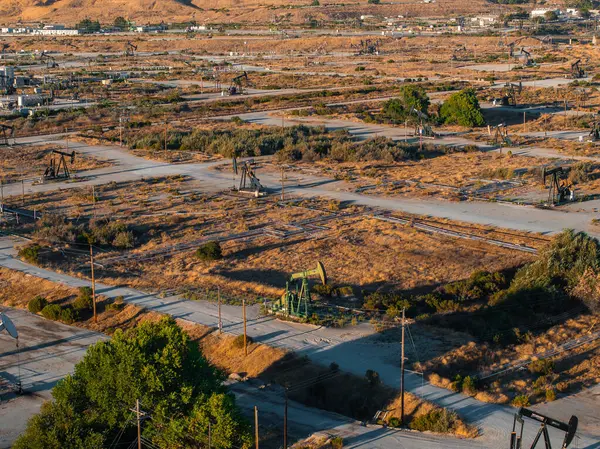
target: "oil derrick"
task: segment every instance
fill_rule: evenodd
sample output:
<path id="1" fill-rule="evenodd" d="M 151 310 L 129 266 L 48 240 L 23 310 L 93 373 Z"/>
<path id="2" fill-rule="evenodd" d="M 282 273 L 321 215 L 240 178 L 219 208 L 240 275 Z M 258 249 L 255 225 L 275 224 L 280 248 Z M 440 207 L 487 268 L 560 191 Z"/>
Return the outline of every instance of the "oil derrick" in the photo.
<path id="1" fill-rule="evenodd" d="M 557 205 L 566 201 L 572 201 L 574 198 L 574 192 L 571 186 L 567 183 L 566 176 L 567 170 L 566 170 L 559 166 L 559 167 L 550 168 L 542 167 L 542 182 L 545 187 L 547 179 L 550 178 L 550 182 L 548 186 L 548 204 Z"/>
<path id="2" fill-rule="evenodd" d="M 75 152 L 68 153 L 58 150 L 53 150 L 51 154 L 56 155 L 51 157 L 49 164 L 44 173 L 44 179 L 69 179 L 71 175 L 70 169 L 66 157 L 70 158 L 70 164 L 72 165 L 75 160 Z"/>
<path id="3" fill-rule="evenodd" d="M 324 267 L 321 262 L 317 262 L 316 268 L 292 274 L 286 285 L 285 293 L 281 297 L 279 301 L 273 305 L 272 311 L 287 316 L 291 316 L 299 318 L 308 318 L 310 312 L 311 298 L 308 280 L 311 276 L 318 276 L 323 285 L 327 285 L 327 275 Z"/>
<path id="4" fill-rule="evenodd" d="M 572 415 L 568 423 L 565 423 L 525 408 L 520 408 L 518 412 L 514 415 L 513 428 L 510 437 L 510 449 L 521 449 L 523 446 L 522 436 L 523 436 L 524 418 L 526 418 L 539 422 L 540 426 L 536 435 L 529 449 L 535 449 L 539 441 L 543 437 L 546 449 L 552 449 L 548 427 L 552 427 L 566 433 L 561 448 L 567 449 L 574 439 L 578 425 L 578 418 Z M 519 435 L 517 435 L 517 422 L 520 426 L 520 430 Z"/>
<path id="5" fill-rule="evenodd" d="M 9 139 L 9 137 L 14 139 L 14 127 L 9 125 L 4 124 L 0 124 L 0 133 L 1 131 L 0 140 L 0 146 L 10 146 Z"/>

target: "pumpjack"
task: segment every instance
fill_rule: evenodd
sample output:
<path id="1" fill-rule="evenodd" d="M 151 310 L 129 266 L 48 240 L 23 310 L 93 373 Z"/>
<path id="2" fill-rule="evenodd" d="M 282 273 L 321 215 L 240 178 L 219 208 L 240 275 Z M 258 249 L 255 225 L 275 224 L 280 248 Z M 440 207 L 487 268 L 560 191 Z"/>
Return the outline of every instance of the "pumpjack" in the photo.
<path id="1" fill-rule="evenodd" d="M 580 66 L 580 64 L 581 60 L 577 60 L 571 64 L 571 77 L 575 79 L 579 79 L 584 77 L 585 76 L 585 72 Z"/>
<path id="2" fill-rule="evenodd" d="M 548 204 L 556 205 L 568 200 L 572 201 L 574 198 L 574 191 L 572 190 L 572 186 L 568 185 L 564 178 L 566 174 L 566 170 L 561 166 L 548 169 L 545 167 L 542 168 L 542 178 L 543 184 L 545 187 L 547 178 L 551 178 L 548 187 L 549 192 L 548 197 Z"/>
<path id="3" fill-rule="evenodd" d="M 50 162 L 44 173 L 44 179 L 69 179 L 71 176 L 71 172 L 66 158 L 70 158 L 70 164 L 72 165 L 75 160 L 75 150 L 69 153 L 58 150 L 53 150 L 52 154 L 56 156 L 51 157 Z"/>
<path id="4" fill-rule="evenodd" d="M 243 81 L 245 80 L 247 86 L 250 83 L 248 75 L 245 70 L 242 74 L 237 76 L 233 78 L 230 86 L 228 90 L 229 95 L 241 95 L 244 93 L 243 88 Z"/>
<path id="5" fill-rule="evenodd" d="M 596 141 L 600 140 L 600 121 L 596 121 L 591 123 L 591 129 L 589 135 L 592 141 Z"/>
<path id="6" fill-rule="evenodd" d="M 358 50 L 358 55 L 380 55 L 380 50 L 381 40 L 379 39 L 371 40 L 373 39 L 367 39 L 365 40 L 361 40 L 359 44 L 351 44 L 350 47 Z"/>
<path id="7" fill-rule="evenodd" d="M 308 279 L 312 276 L 317 276 L 323 285 L 327 285 L 327 275 L 324 266 L 321 262 L 317 262 L 316 268 L 295 273 L 291 275 L 289 280 L 286 284 L 285 292 L 281 297 L 279 301 L 273 305 L 272 309 L 274 313 L 300 318 L 308 318 L 309 316 L 311 301 L 310 289 Z"/>
<path id="8" fill-rule="evenodd" d="M 44 62 L 46 64 L 46 68 L 50 69 L 53 68 L 58 68 L 59 66 L 54 57 L 50 56 L 46 51 L 43 51 L 40 55 L 40 61 Z"/>
<path id="9" fill-rule="evenodd" d="M 578 418 L 572 414 L 568 424 L 525 408 L 520 408 L 517 414 L 514 415 L 513 428 L 510 437 L 510 449 L 522 449 L 522 439 L 524 423 L 524 417 L 541 423 L 537 434 L 532 443 L 529 449 L 534 449 L 537 445 L 541 437 L 543 436 L 546 449 L 552 449 L 548 427 L 549 426 L 559 430 L 565 432 L 565 436 L 561 448 L 567 449 L 575 437 L 578 425 Z M 519 435 L 517 435 L 517 423 L 521 425 Z"/>
<path id="10" fill-rule="evenodd" d="M 134 57 L 138 47 L 130 41 L 129 40 L 126 44 L 124 55 L 126 57 Z"/>
<path id="11" fill-rule="evenodd" d="M 0 124 L 0 130 L 2 134 L 2 137 L 0 141 L 0 146 L 10 146 L 9 139 L 9 137 L 14 139 L 14 127 L 4 124 Z"/>
<path id="12" fill-rule="evenodd" d="M 241 175 L 239 187 L 236 190 L 235 183 L 233 189 L 243 193 L 250 193 L 257 197 L 264 195 L 264 189 L 258 178 L 256 176 L 254 169 L 252 168 L 253 162 L 251 161 L 245 161 L 241 167 Z M 232 165 L 234 176 L 238 174 L 239 165 L 237 160 L 238 154 L 234 153 L 232 159 Z"/>
<path id="13" fill-rule="evenodd" d="M 414 134 L 419 136 L 423 138 L 435 138 L 436 135 L 429 123 L 429 116 L 413 107 L 409 113 L 416 115 L 419 120 L 415 126 L 415 130 Z"/>
<path id="14" fill-rule="evenodd" d="M 512 84 L 514 83 L 507 82 L 504 87 L 502 91 L 502 106 L 517 106 L 517 101 L 516 96 L 522 92 L 522 85 L 521 81 L 518 85 Z"/>
<path id="15" fill-rule="evenodd" d="M 499 145 L 497 144 L 511 146 L 513 143 L 508 134 L 508 127 L 504 124 L 499 124 L 494 127 L 494 145 Z"/>

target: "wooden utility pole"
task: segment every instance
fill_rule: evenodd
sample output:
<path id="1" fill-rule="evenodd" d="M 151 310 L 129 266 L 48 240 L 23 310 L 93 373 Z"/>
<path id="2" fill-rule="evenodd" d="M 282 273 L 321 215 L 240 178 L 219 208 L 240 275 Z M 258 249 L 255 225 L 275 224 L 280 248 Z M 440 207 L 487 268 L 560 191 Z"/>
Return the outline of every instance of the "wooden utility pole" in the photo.
<path id="1" fill-rule="evenodd" d="M 523 132 L 526 132 L 526 111 L 523 111 Z"/>
<path id="2" fill-rule="evenodd" d="M 259 436 L 258 417 L 258 410 L 257 406 L 254 407 L 255 427 L 255 449 L 259 449 Z"/>
<path id="3" fill-rule="evenodd" d="M 165 159 L 167 156 L 167 152 L 168 134 L 168 123 L 166 115 L 165 116 L 165 128 L 164 143 Z"/>
<path id="4" fill-rule="evenodd" d="M 218 305 L 218 324 L 219 334 L 222 334 L 223 330 L 221 314 L 221 302 L 220 291 L 220 287 L 217 287 Z"/>
<path id="5" fill-rule="evenodd" d="M 22 178 L 21 182 L 22 188 L 22 203 L 23 207 L 25 205 L 24 190 L 24 181 Z"/>
<path id="6" fill-rule="evenodd" d="M 281 169 L 281 201 L 284 201 L 285 197 L 285 189 L 284 191 L 285 185 L 285 176 L 284 167 L 282 164 Z"/>
<path id="7" fill-rule="evenodd" d="M 288 396 L 287 387 L 285 390 L 285 396 L 284 415 L 284 419 L 283 440 L 283 449 L 287 449 L 287 439 L 288 417 Z"/>
<path id="8" fill-rule="evenodd" d="M 142 449 L 141 430 L 141 424 L 142 420 L 146 414 L 146 413 L 141 410 L 140 411 L 140 406 L 139 399 L 136 399 L 136 405 L 135 409 L 129 409 L 136 414 L 137 422 L 137 443 L 138 449 Z"/>
<path id="9" fill-rule="evenodd" d="M 2 206 L 3 208 L 4 202 L 4 186 L 3 179 L 0 179 L 0 203 Z"/>
<path id="10" fill-rule="evenodd" d="M 96 202 L 95 187 L 96 186 L 92 185 L 92 189 L 93 203 L 93 215 L 95 218 L 96 214 Z"/>
<path id="11" fill-rule="evenodd" d="M 243 319 L 244 339 L 244 348 L 245 356 L 247 356 L 247 333 L 246 316 L 246 312 L 245 299 L 242 299 L 243 315 Z"/>
<path id="12" fill-rule="evenodd" d="M 404 403 L 404 393 L 405 389 L 404 380 L 404 372 L 405 350 L 405 308 L 403 308 L 402 313 L 402 321 L 401 344 L 401 377 L 400 381 L 401 395 L 401 422 L 403 426 L 405 424 Z"/>
<path id="13" fill-rule="evenodd" d="M 94 264 L 94 260 L 92 243 L 91 242 L 89 243 L 90 249 L 90 259 L 91 271 L 92 287 L 92 291 L 93 313 L 93 319 L 96 324 L 97 320 L 96 300 L 95 289 L 95 285 Z"/>

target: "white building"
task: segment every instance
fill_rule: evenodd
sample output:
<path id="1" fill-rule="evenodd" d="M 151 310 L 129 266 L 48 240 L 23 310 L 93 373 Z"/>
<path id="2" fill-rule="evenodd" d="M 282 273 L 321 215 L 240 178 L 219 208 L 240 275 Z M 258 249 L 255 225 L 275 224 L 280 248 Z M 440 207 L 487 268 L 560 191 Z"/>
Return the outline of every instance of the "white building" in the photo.
<path id="1" fill-rule="evenodd" d="M 497 22 L 498 18 L 497 16 L 485 15 L 487 16 L 480 16 L 471 18 L 471 26 L 486 27 L 491 26 Z"/>
<path id="2" fill-rule="evenodd" d="M 78 35 L 80 34 L 79 30 L 75 29 L 56 29 L 52 28 L 48 29 L 44 28 L 45 29 L 33 30 L 32 34 L 36 35 L 59 36 L 67 36 Z"/>
<path id="3" fill-rule="evenodd" d="M 561 15 L 561 11 L 558 9 L 535 9 L 531 11 L 530 16 L 531 18 L 540 17 L 544 17 L 546 13 L 551 12 L 553 12 L 557 14 L 557 15 Z"/>

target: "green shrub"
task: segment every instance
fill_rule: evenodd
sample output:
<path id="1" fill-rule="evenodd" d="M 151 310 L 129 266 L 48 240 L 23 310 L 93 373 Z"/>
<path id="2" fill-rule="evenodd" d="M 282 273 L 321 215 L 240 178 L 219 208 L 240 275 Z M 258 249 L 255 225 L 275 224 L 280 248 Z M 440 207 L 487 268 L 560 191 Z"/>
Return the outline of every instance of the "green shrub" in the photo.
<path id="1" fill-rule="evenodd" d="M 196 250 L 195 254 L 198 259 L 205 261 L 212 261 L 222 259 L 222 250 L 219 242 L 212 241 L 204 244 Z"/>
<path id="2" fill-rule="evenodd" d="M 529 396 L 522 394 L 524 395 L 519 395 L 515 397 L 512 401 L 512 405 L 516 407 L 526 407 L 530 405 L 530 401 Z"/>
<path id="3" fill-rule="evenodd" d="M 475 380 L 471 377 L 470 376 L 466 376 L 463 380 L 462 385 L 462 391 L 466 394 L 470 395 L 474 395 L 478 392 L 477 391 Z"/>
<path id="4" fill-rule="evenodd" d="M 332 449 L 342 449 L 344 444 L 343 438 L 338 436 L 334 437 L 333 437 L 330 442 L 331 446 Z M 371 1 L 373 0 L 368 0 Z"/>
<path id="5" fill-rule="evenodd" d="M 455 392 L 461 392 L 463 389 L 463 379 L 461 375 L 457 374 L 454 379 L 451 383 L 450 385 L 450 389 Z"/>
<path id="6" fill-rule="evenodd" d="M 45 318 L 50 319 L 55 321 L 60 319 L 61 315 L 62 309 L 59 305 L 55 304 L 48 304 L 42 309 L 41 313 Z"/>
<path id="7" fill-rule="evenodd" d="M 119 311 L 123 309 L 124 305 L 124 300 L 123 296 L 117 296 L 112 303 L 110 303 L 106 306 L 106 310 L 110 310 Z"/>
<path id="8" fill-rule="evenodd" d="M 375 371 L 370 369 L 366 371 L 365 376 L 365 377 L 367 381 L 371 387 L 375 387 L 381 384 L 381 380 L 379 374 Z"/>
<path id="9" fill-rule="evenodd" d="M 75 310 L 73 308 L 69 307 L 64 307 L 66 308 L 63 308 L 60 314 L 60 320 L 66 324 L 70 324 L 74 323 L 77 319 L 77 314 Z"/>
<path id="10" fill-rule="evenodd" d="M 122 249 L 129 249 L 135 247 L 135 239 L 134 235 L 132 231 L 121 231 L 116 234 L 113 240 L 112 245 L 117 248 Z"/>
<path id="11" fill-rule="evenodd" d="M 25 261 L 31 264 L 39 264 L 39 255 L 41 248 L 41 246 L 37 244 L 30 244 L 18 250 L 18 256 Z"/>
<path id="12" fill-rule="evenodd" d="M 400 419 L 396 417 L 393 417 L 388 420 L 388 426 L 394 428 L 396 428 L 401 427 L 401 423 Z"/>
<path id="13" fill-rule="evenodd" d="M 236 336 L 233 341 L 233 347 L 237 349 L 243 349 L 244 347 L 244 335 L 242 334 L 237 336 Z M 250 345 L 253 341 L 251 337 L 247 336 L 246 340 L 248 345 Z"/>
<path id="14" fill-rule="evenodd" d="M 555 400 L 556 398 L 556 393 L 554 389 L 550 388 L 545 390 L 545 398 L 547 402 L 551 402 Z"/>
<path id="15" fill-rule="evenodd" d="M 419 416 L 412 419 L 409 425 L 411 429 L 423 432 L 426 431 L 430 431 L 440 433 L 451 433 L 455 427 L 458 418 L 456 413 L 443 409 L 435 409 L 423 415 Z"/>
<path id="16" fill-rule="evenodd" d="M 554 361 L 547 359 L 539 359 L 541 360 L 536 360 L 530 363 L 528 367 L 529 371 L 534 374 L 539 374 L 548 375 L 552 373 L 554 369 Z"/>
<path id="17" fill-rule="evenodd" d="M 90 310 L 93 306 L 92 293 L 92 289 L 89 287 L 80 287 L 78 296 L 73 303 L 73 307 L 78 310 Z"/>
<path id="18" fill-rule="evenodd" d="M 48 304 L 47 300 L 43 297 L 38 295 L 31 299 L 28 304 L 28 310 L 33 313 L 38 313 L 42 311 L 46 306 Z"/>

